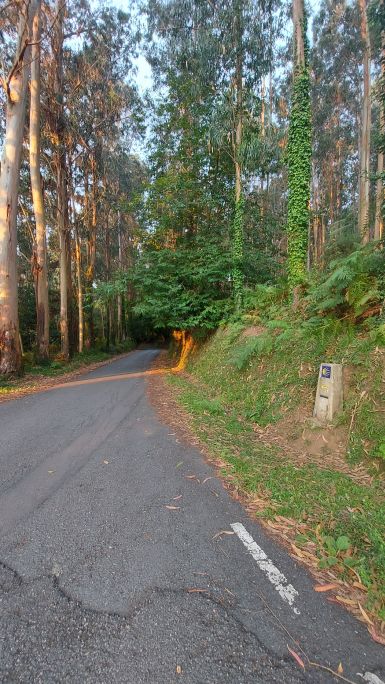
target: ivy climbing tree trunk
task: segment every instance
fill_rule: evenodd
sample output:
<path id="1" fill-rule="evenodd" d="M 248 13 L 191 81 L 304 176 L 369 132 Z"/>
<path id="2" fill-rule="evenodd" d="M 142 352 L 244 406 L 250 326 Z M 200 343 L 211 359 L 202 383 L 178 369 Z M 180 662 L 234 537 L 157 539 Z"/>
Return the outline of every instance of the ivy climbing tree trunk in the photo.
<path id="1" fill-rule="evenodd" d="M 42 360 L 47 360 L 49 353 L 49 312 L 48 289 L 46 231 L 44 205 L 40 169 L 40 92 L 41 88 L 40 67 L 41 15 L 41 0 L 37 0 L 35 12 L 33 19 L 32 34 L 30 105 L 30 168 L 31 186 L 36 229 L 33 268 L 35 287 L 37 322 L 37 349 L 38 357 Z"/>
<path id="2" fill-rule="evenodd" d="M 241 151 L 243 128 L 243 44 L 242 7 L 241 1 L 237 0 L 236 4 L 234 21 L 235 33 L 236 55 L 235 80 L 236 97 L 235 114 L 235 130 L 233 136 L 233 151 L 235 174 L 235 206 L 233 232 L 233 285 L 235 306 L 238 310 L 242 303 L 243 285 L 244 281 L 243 272 L 244 238 L 244 202 L 242 182 L 242 172 Z"/>
<path id="3" fill-rule="evenodd" d="M 366 0 L 359 0 L 359 4 L 361 13 L 361 35 L 363 46 L 363 89 L 361 113 L 360 152 L 359 204 L 358 219 L 359 230 L 363 244 L 366 244 L 370 240 L 369 221 L 370 165 L 370 142 L 371 120 L 371 68 L 370 39 L 367 16 Z"/>
<path id="4" fill-rule="evenodd" d="M 17 266 L 17 213 L 19 186 L 19 177 L 24 127 L 29 66 L 32 20 L 35 4 L 28 1 L 22 3 L 19 14 L 18 40 L 15 59 L 9 75 L 3 80 L 6 94 L 6 125 L 0 172 L 0 373 L 7 375 L 19 373 L 21 368 L 21 351 L 19 335 Z"/>
<path id="5" fill-rule="evenodd" d="M 292 100 L 288 138 L 288 219 L 287 223 L 288 241 L 288 272 L 289 282 L 296 303 L 306 280 L 307 269 L 308 238 L 310 214 L 309 208 L 310 202 L 311 158 L 312 154 L 311 139 L 310 79 L 308 61 L 308 50 L 306 32 L 307 25 L 304 4 L 304 0 L 293 0 L 294 51 Z"/>

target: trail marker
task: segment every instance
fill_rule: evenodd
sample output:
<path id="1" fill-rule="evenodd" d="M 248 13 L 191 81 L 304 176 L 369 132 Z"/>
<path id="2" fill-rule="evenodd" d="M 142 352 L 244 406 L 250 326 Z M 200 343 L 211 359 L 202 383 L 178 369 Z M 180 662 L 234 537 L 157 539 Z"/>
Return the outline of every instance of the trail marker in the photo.
<path id="1" fill-rule="evenodd" d="M 322 363 L 320 367 L 313 417 L 322 423 L 331 422 L 339 411 L 342 409 L 343 401 L 343 387 L 342 364 L 328 363 Z"/>

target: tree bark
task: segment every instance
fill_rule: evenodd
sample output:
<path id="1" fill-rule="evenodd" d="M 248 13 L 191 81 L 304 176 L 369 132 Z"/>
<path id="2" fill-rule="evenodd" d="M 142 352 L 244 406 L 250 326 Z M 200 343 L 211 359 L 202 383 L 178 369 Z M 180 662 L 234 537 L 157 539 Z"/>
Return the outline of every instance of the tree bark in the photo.
<path id="1" fill-rule="evenodd" d="M 35 250 L 33 268 L 35 284 L 37 320 L 37 353 L 40 360 L 47 360 L 49 355 L 49 311 L 48 288 L 46 231 L 44 205 L 40 169 L 40 92 L 41 88 L 40 67 L 41 12 L 41 0 L 37 0 L 35 14 L 33 18 L 32 31 L 31 76 L 30 117 L 30 167 L 31 187 L 36 228 L 35 241 Z"/>
<path id="2" fill-rule="evenodd" d="M 0 373 L 6 375 L 19 373 L 21 369 L 21 352 L 19 334 L 17 276 L 17 213 L 21 156 L 24 128 L 30 52 L 29 44 L 31 39 L 32 19 L 35 3 L 27 2 L 23 3 L 20 13 L 17 50 L 13 66 L 5 82 L 7 102 L 6 107 L 6 127 L 0 174 Z"/>
<path id="3" fill-rule="evenodd" d="M 77 221 L 75 204 L 74 187 L 71 173 L 71 197 L 72 221 L 74 229 L 75 247 L 75 261 L 76 267 L 77 289 L 78 322 L 78 352 L 82 353 L 84 349 L 84 322 L 83 299 L 82 267 L 81 250 L 81 240 Z"/>
<path id="4" fill-rule="evenodd" d="M 302 67 L 305 63 L 305 53 L 303 36 L 304 16 L 304 7 L 303 0 L 293 0 L 293 14 L 294 36 L 294 59 L 296 66 Z"/>
<path id="5" fill-rule="evenodd" d="M 384 225 L 383 215 L 385 198 L 384 193 L 384 181 L 383 177 L 384 169 L 385 126 L 385 104 L 384 100 L 385 90 L 385 28 L 381 32 L 381 53 L 380 57 L 381 63 L 381 76 L 382 84 L 380 102 L 380 133 L 381 139 L 380 148 L 378 154 L 376 192 L 376 208 L 375 223 L 374 240 L 382 239 L 383 235 L 383 223 Z M 384 5 L 384 0 L 381 0 L 381 10 Z"/>
<path id="6" fill-rule="evenodd" d="M 53 40 L 54 66 L 54 83 L 55 113 L 54 130 L 56 146 L 55 155 L 56 182 L 57 188 L 57 223 L 59 238 L 60 257 L 59 261 L 60 277 L 60 320 L 61 354 L 64 359 L 68 360 L 70 351 L 69 346 L 69 314 L 68 309 L 69 301 L 68 292 L 70 285 L 70 278 L 69 267 L 70 259 L 68 205 L 67 178 L 64 132 L 65 128 L 63 112 L 63 26 L 66 7 L 66 0 L 56 0 L 56 20 Z"/>
<path id="7" fill-rule="evenodd" d="M 236 308 L 239 309 L 242 303 L 243 283 L 243 261 L 244 239 L 243 221 L 244 216 L 242 176 L 241 150 L 243 131 L 243 37 L 242 14 L 242 6 L 239 0 L 236 4 L 236 8 L 234 20 L 235 26 L 235 45 L 236 53 L 235 76 L 236 99 L 235 112 L 235 133 L 233 143 L 233 149 L 235 176 L 235 212 L 233 238 L 233 283 L 235 303 Z"/>
<path id="8" fill-rule="evenodd" d="M 93 304 L 93 286 L 95 269 L 96 251 L 97 215 L 98 199 L 97 192 L 96 153 L 95 150 L 91 156 L 91 173 L 92 179 L 91 200 L 91 209 L 87 213 L 88 234 L 87 251 L 86 286 L 87 310 L 87 316 L 86 337 L 85 344 L 88 349 L 93 346 L 95 338 Z M 88 176 L 86 176 L 85 190 L 87 207 L 89 208 L 89 191 Z"/>
<path id="9" fill-rule="evenodd" d="M 123 335 L 122 328 L 122 295 L 119 291 L 117 298 L 117 341 L 121 343 Z M 123 267 L 122 260 L 122 255 L 121 232 L 121 227 L 120 220 L 121 222 L 120 210 L 118 213 L 118 259 L 119 269 L 121 272 Z"/>
<path id="10" fill-rule="evenodd" d="M 371 119 L 371 79 L 370 70 L 371 66 L 370 45 L 370 40 L 367 17 L 366 0 L 359 0 L 359 4 L 361 12 L 361 37 L 364 45 L 363 64 L 363 91 L 361 113 L 360 158 L 359 201 L 359 207 L 358 224 L 362 242 L 365 245 L 370 239 L 369 219 L 370 167 L 370 141 Z"/>

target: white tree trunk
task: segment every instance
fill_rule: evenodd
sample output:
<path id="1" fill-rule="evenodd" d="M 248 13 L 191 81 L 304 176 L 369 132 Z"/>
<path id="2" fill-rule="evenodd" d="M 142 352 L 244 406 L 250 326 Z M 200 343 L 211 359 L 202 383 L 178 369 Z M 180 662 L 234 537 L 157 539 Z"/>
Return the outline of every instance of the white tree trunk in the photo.
<path id="1" fill-rule="evenodd" d="M 32 14 L 31 2 L 27 1 L 22 6 L 20 13 L 17 50 L 14 64 L 5 82 L 7 98 L 6 127 L 0 174 L 0 374 L 14 374 L 21 371 L 21 353 L 19 337 L 17 278 L 17 214 L 20 168 L 26 105 L 26 95 L 28 79 Z"/>
<path id="2" fill-rule="evenodd" d="M 384 181 L 381 176 L 384 171 L 384 154 L 383 150 L 379 150 L 378 157 L 377 172 L 378 176 L 376 186 L 376 208 L 375 225 L 374 238 L 377 240 L 382 239 L 383 235 L 383 214 L 385 198 L 385 192 Z M 381 33 L 381 52 L 380 56 L 381 62 L 381 76 L 383 84 L 383 88 L 381 90 L 385 89 L 385 29 L 383 29 Z M 383 91 L 380 103 L 380 124 L 381 144 L 384 145 L 385 137 L 385 111 L 384 94 Z M 382 0 L 381 5 L 384 6 L 384 0 Z"/>
<path id="3" fill-rule="evenodd" d="M 40 169 L 40 95 L 41 85 L 40 72 L 41 0 L 37 0 L 32 27 L 31 79 L 30 115 L 30 168 L 31 186 L 36 227 L 36 233 L 35 240 L 36 246 L 34 264 L 34 272 L 36 296 L 37 326 L 37 346 L 39 359 L 48 359 L 49 351 L 49 314 L 46 231 L 43 196 Z"/>
<path id="4" fill-rule="evenodd" d="M 305 63 L 304 33 L 304 4 L 303 0 L 293 0 L 293 16 L 294 38 L 294 65 L 303 67 Z"/>
<path id="5" fill-rule="evenodd" d="M 361 114 L 360 157 L 359 200 L 359 205 L 358 224 L 359 230 L 363 244 L 366 244 L 370 238 L 369 215 L 370 171 L 370 142 L 371 120 L 371 76 L 370 71 L 371 67 L 370 44 L 366 6 L 366 0 L 359 0 L 361 12 L 361 35 L 364 46 L 363 67 L 363 90 Z"/>

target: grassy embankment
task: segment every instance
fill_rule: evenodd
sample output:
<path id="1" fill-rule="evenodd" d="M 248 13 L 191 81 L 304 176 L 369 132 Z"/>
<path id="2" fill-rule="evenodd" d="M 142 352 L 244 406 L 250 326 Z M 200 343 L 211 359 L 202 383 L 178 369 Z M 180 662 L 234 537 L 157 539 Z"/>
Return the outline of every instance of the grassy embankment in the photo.
<path id="1" fill-rule="evenodd" d="M 222 463 L 224 476 L 245 495 L 248 508 L 262 518 L 291 545 L 291 552 L 329 580 L 338 578 L 337 600 L 346 604 L 369 624 L 375 616 L 377 634 L 385 629 L 385 494 L 384 489 L 385 443 L 385 342 L 383 328 L 377 321 L 357 326 L 331 319 L 303 323 L 275 305 L 262 306 L 241 321 L 223 327 L 193 354 L 185 374 L 170 376 L 168 380 L 178 401 L 190 415 L 192 427 L 211 454 Z M 324 429 L 314 426 L 311 419 L 319 365 L 322 361 L 343 363 L 345 376 L 345 407 L 335 424 Z M 343 593 L 347 585 L 357 595 Z"/>

